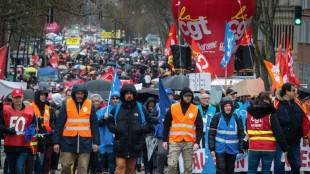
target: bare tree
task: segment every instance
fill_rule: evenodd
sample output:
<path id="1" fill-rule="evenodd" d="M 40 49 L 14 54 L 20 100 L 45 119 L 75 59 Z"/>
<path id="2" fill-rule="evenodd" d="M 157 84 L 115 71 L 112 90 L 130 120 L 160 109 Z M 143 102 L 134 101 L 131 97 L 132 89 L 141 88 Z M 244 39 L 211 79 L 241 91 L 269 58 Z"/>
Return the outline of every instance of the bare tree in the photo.
<path id="1" fill-rule="evenodd" d="M 273 33 L 272 35 L 273 27 L 272 29 L 274 19 L 275 17 L 276 7 L 278 6 L 279 0 L 256 0 L 256 6 L 255 13 L 253 18 L 252 25 L 253 41 L 256 46 L 255 53 L 256 58 L 255 61 L 255 72 L 257 76 L 262 78 L 264 82 L 266 90 L 270 90 L 270 82 L 268 79 L 268 75 L 269 77 L 267 70 L 263 61 L 266 60 L 272 62 L 274 62 L 275 58 L 274 47 L 275 47 L 273 39 Z M 261 45 L 258 44 L 258 33 L 259 29 L 263 33 L 263 38 L 261 42 Z"/>

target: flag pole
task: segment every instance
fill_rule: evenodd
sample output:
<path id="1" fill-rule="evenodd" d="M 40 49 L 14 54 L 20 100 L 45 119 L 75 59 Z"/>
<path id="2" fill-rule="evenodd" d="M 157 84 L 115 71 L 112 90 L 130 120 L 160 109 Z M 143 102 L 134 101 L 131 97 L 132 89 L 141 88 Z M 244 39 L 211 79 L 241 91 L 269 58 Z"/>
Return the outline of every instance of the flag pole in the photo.
<path id="1" fill-rule="evenodd" d="M 224 93 L 226 97 L 227 95 L 227 65 L 226 63 L 225 70 L 225 90 Z"/>

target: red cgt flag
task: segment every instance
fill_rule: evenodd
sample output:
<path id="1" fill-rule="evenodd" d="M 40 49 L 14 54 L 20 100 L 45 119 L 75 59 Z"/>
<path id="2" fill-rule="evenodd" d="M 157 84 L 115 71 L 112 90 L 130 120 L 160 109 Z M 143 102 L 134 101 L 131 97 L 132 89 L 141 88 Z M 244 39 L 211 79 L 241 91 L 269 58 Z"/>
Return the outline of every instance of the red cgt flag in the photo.
<path id="1" fill-rule="evenodd" d="M 5 69 L 6 62 L 7 46 L 2 46 L 4 47 L 0 48 L 0 79 L 4 79 Z"/>
<path id="2" fill-rule="evenodd" d="M 33 56 L 32 57 L 32 61 L 34 68 L 37 68 L 38 63 L 39 59 L 39 54 L 38 53 Z"/>
<path id="3" fill-rule="evenodd" d="M 244 36 L 243 37 L 241 42 L 240 45 L 249 45 L 253 44 L 252 33 L 251 29 L 251 25 L 250 25 L 247 30 Z"/>
<path id="4" fill-rule="evenodd" d="M 49 59 L 49 61 L 53 67 L 54 69 L 58 69 L 59 57 L 59 55 L 58 54 L 54 54 L 52 57 L 52 58 Z"/>
<path id="5" fill-rule="evenodd" d="M 114 76 L 114 72 L 113 68 L 110 68 L 110 69 L 98 79 L 103 80 L 105 80 L 111 82 L 112 82 Z"/>
<path id="6" fill-rule="evenodd" d="M 172 22 L 171 24 L 170 31 L 167 39 L 166 46 L 164 51 L 164 55 L 168 58 L 168 64 L 169 64 L 171 69 L 174 70 L 173 59 L 172 52 L 170 46 L 173 45 L 178 44 L 178 41 L 176 35 L 176 28 L 174 24 Z"/>
<path id="7" fill-rule="evenodd" d="M 216 76 L 212 68 L 205 57 L 202 53 L 197 44 L 195 40 L 193 38 L 192 41 L 192 48 L 193 56 L 195 60 L 196 68 L 196 72 L 199 73 L 210 73 L 211 75 L 211 81 L 215 80 L 216 78 Z"/>
<path id="8" fill-rule="evenodd" d="M 51 45 L 46 48 L 46 53 L 48 56 L 49 58 L 55 50 L 53 46 Z"/>
<path id="9" fill-rule="evenodd" d="M 285 62 L 283 70 L 283 79 L 284 83 L 288 83 L 287 82 L 295 84 L 299 89 L 300 87 L 300 83 L 298 79 L 295 74 L 293 67 L 294 63 L 293 62 L 293 58 L 292 54 L 291 47 L 289 40 L 289 36 L 287 33 L 287 42 L 285 58 Z"/>

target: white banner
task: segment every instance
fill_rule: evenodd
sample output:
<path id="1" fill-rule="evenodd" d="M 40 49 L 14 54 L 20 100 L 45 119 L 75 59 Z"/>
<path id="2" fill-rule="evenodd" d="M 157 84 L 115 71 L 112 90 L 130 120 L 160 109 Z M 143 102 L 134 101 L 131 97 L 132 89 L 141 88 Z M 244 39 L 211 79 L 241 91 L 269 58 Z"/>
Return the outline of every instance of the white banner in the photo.
<path id="1" fill-rule="evenodd" d="M 203 169 L 205 161 L 205 150 L 203 147 L 195 152 L 195 157 L 193 165 L 193 169 L 192 173 L 201 173 Z M 309 146 L 303 147 L 301 142 L 301 167 L 300 171 L 310 171 L 310 150 Z M 248 158 L 245 158 L 235 163 L 235 172 L 247 172 L 248 168 Z M 182 173 L 184 172 L 183 161 L 182 155 L 180 155 L 179 158 L 179 162 L 180 172 Z M 290 167 L 287 159 L 286 158 L 285 167 L 285 171 L 290 171 Z M 258 171 L 261 171 L 261 162 L 258 167 Z M 271 171 L 273 171 L 273 162 L 272 164 Z M 216 160 L 214 157 L 214 161 L 216 165 Z"/>
<path id="2" fill-rule="evenodd" d="M 12 82 L 4 80 L 0 80 L 0 99 L 3 95 L 4 97 L 6 96 L 12 92 L 14 88 L 15 89 L 19 89 L 26 90 L 27 88 L 27 83 L 23 82 Z"/>

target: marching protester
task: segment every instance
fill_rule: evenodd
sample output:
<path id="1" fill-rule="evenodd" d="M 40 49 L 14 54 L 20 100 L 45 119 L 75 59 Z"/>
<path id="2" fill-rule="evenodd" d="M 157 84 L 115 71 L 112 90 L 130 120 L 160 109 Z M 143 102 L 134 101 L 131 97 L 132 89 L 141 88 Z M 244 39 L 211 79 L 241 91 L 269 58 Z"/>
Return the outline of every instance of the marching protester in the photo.
<path id="1" fill-rule="evenodd" d="M 237 154 L 243 155 L 243 149 L 244 127 L 243 129 L 242 119 L 237 117 L 237 116 L 234 112 L 234 107 L 233 102 L 230 97 L 225 97 L 221 99 L 220 105 L 221 107 L 221 112 L 216 114 L 211 120 L 208 140 L 209 146 L 210 151 L 212 156 L 216 158 L 216 173 L 221 174 L 230 174 L 234 173 L 235 162 Z"/>
<path id="2" fill-rule="evenodd" d="M 25 137 L 24 132 L 32 124 L 36 125 L 37 123 L 35 118 L 34 113 L 33 107 L 29 106 L 25 106 L 23 103 L 23 93 L 21 89 L 14 89 L 12 92 L 12 105 L 3 105 L 3 109 L 0 115 L 0 131 L 6 134 L 4 141 L 4 151 L 6 154 L 8 164 L 9 174 L 24 174 L 24 165 L 26 161 L 28 154 L 30 151 L 30 142 L 26 141 Z"/>
<path id="3" fill-rule="evenodd" d="M 285 139 L 288 145 L 287 159 L 291 167 L 291 173 L 300 173 L 301 162 L 300 157 L 301 159 L 300 152 L 300 141 L 303 137 L 303 146 L 308 145 L 308 137 L 309 129 L 310 123 L 309 125 L 309 120 L 301 105 L 300 101 L 295 97 L 297 90 L 294 84 L 290 83 L 285 83 L 280 90 L 276 91 L 276 98 L 274 104 L 277 111 L 276 116 L 278 118 L 282 132 L 283 132 Z M 285 163 L 281 159 L 282 151 L 280 147 L 279 143 L 277 143 L 275 158 L 274 163 L 274 173 L 277 174 L 284 173 L 284 167 Z"/>
<path id="4" fill-rule="evenodd" d="M 133 84 L 124 84 L 120 91 L 120 99 L 121 103 L 114 107 L 109 116 L 107 122 L 109 130 L 115 135 L 113 145 L 113 149 L 116 159 L 116 165 L 115 174 L 125 174 L 123 173 L 134 174 L 135 172 L 135 166 L 137 159 L 141 156 L 142 148 L 142 134 L 149 133 L 151 130 L 151 121 L 148 113 L 145 107 L 141 103 L 137 102 L 137 93 L 136 89 Z"/>
<path id="5" fill-rule="evenodd" d="M 90 170 L 91 168 L 91 173 L 94 174 L 97 172 L 98 173 L 100 173 L 102 169 L 100 169 L 101 157 L 99 152 L 91 152 L 89 166 Z M 102 98 L 99 94 L 92 94 L 90 97 L 91 100 L 93 105 L 94 105 L 96 109 L 96 113 L 98 113 L 99 110 L 105 107 L 105 104 Z"/>
<path id="6" fill-rule="evenodd" d="M 36 158 L 34 166 L 34 170 L 35 174 L 48 174 L 50 169 L 51 157 L 53 149 L 52 139 L 53 131 L 55 124 L 56 118 L 54 110 L 49 106 L 49 102 L 47 101 L 48 93 L 47 91 L 38 90 L 35 94 L 35 99 L 33 103 L 31 104 L 34 108 L 35 115 L 37 116 L 39 120 L 43 123 L 42 130 L 39 129 L 39 132 L 42 132 L 39 137 L 38 141 L 39 145 L 37 151 Z"/>
<path id="7" fill-rule="evenodd" d="M 83 174 L 87 173 L 88 163 L 89 165 L 90 154 L 92 151 L 97 152 L 100 141 L 99 136 L 98 121 L 96 113 L 96 109 L 89 99 L 87 99 L 88 92 L 86 89 L 84 84 L 75 84 L 72 89 L 72 98 L 67 99 L 66 103 L 62 107 L 57 118 L 54 136 L 53 135 L 54 151 L 59 154 L 61 147 L 62 157 L 61 163 L 62 165 L 62 174 L 71 174 L 71 166 L 74 162 L 76 158 L 78 159 L 77 174 Z"/>
<path id="8" fill-rule="evenodd" d="M 256 99 L 255 103 L 247 108 L 246 125 L 249 138 L 249 147 L 244 147 L 245 150 L 249 149 L 248 170 L 248 174 L 256 174 L 260 160 L 262 165 L 261 170 L 261 174 L 269 174 L 270 172 L 272 162 L 274 159 L 276 148 L 276 142 L 280 145 L 282 153 L 283 151 L 286 155 L 288 151 L 288 147 L 280 126 L 279 122 L 276 116 L 276 109 L 272 106 L 272 101 L 268 92 L 261 92 Z"/>
<path id="9" fill-rule="evenodd" d="M 156 137 L 158 142 L 157 157 L 157 173 L 159 174 L 163 174 L 164 172 L 164 167 L 166 163 L 168 153 L 168 149 L 166 149 L 162 146 L 163 142 L 163 135 L 165 112 L 164 113 L 160 112 L 159 107 L 160 109 L 160 101 L 157 105 L 159 121 L 159 125 L 157 125 L 155 132 L 155 137 Z M 166 94 L 167 94 L 170 101 L 171 102 L 166 101 L 164 102 L 167 102 L 167 108 L 171 106 L 172 103 L 176 103 L 175 99 L 174 101 L 173 98 L 173 93 L 171 89 L 170 88 L 166 88 L 168 89 L 165 89 Z M 163 102 L 162 105 L 164 104 Z"/>
<path id="10" fill-rule="evenodd" d="M 111 95 L 111 100 L 109 105 L 97 111 L 97 115 L 99 122 L 99 128 L 100 140 L 99 151 L 101 160 L 101 164 L 98 164 L 101 171 L 102 169 L 103 171 L 103 166 L 105 163 L 105 159 L 106 159 L 104 155 L 107 155 L 108 162 L 109 174 L 114 174 L 116 165 L 115 156 L 113 150 L 113 135 L 108 128 L 107 123 L 107 119 L 110 114 L 111 110 L 120 102 L 120 95 L 118 91 L 114 91 Z"/>
<path id="11" fill-rule="evenodd" d="M 144 135 L 143 146 L 143 160 L 145 168 L 145 173 L 149 174 L 153 174 L 154 171 L 157 167 L 157 156 L 156 152 L 157 146 L 153 147 L 149 147 L 148 148 L 147 143 L 151 143 L 147 141 L 149 141 L 153 142 L 155 138 L 157 142 L 157 138 L 154 136 L 155 132 L 155 128 L 159 121 L 158 115 L 156 107 L 156 102 L 155 98 L 151 97 L 150 97 L 146 100 L 145 105 L 147 110 L 149 114 L 150 120 L 151 118 L 152 127 L 151 132 L 147 134 Z M 151 155 L 148 153 L 150 153 L 149 150 L 149 149 L 153 148 L 154 150 Z M 152 157 L 149 159 L 148 160 L 149 155 Z"/>
<path id="12" fill-rule="evenodd" d="M 179 103 L 172 104 L 169 110 L 166 115 L 164 122 L 163 137 L 163 143 L 162 145 L 166 151 L 168 148 L 168 141 L 169 141 L 168 164 L 168 169 L 167 173 L 172 174 L 178 173 L 177 169 L 178 159 L 181 152 L 183 157 L 184 163 L 184 174 L 192 174 L 192 167 L 194 160 L 194 151 L 198 151 L 200 141 L 203 135 L 203 123 L 200 111 L 199 111 L 198 107 L 192 104 L 193 98 L 193 93 L 190 88 L 186 87 L 182 89 L 180 94 L 181 102 Z"/>

